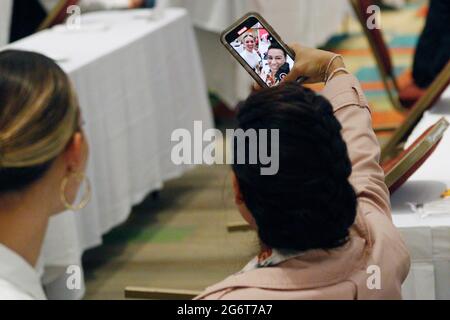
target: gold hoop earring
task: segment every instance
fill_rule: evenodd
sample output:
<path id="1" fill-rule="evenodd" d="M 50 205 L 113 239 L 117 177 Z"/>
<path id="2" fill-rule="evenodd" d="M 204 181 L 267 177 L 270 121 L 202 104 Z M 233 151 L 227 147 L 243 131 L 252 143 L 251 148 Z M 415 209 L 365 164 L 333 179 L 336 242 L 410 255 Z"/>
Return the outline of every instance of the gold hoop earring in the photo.
<path id="1" fill-rule="evenodd" d="M 61 184 L 60 193 L 61 200 L 63 204 L 67 210 L 78 211 L 84 209 L 91 199 L 92 192 L 91 191 L 91 186 L 89 178 L 83 173 L 79 172 L 72 172 L 63 179 Z M 70 203 L 67 199 L 65 194 L 66 188 L 68 183 L 71 178 L 77 179 L 75 180 L 80 183 L 80 185 L 84 182 L 86 186 L 86 190 L 79 204 L 75 205 Z"/>

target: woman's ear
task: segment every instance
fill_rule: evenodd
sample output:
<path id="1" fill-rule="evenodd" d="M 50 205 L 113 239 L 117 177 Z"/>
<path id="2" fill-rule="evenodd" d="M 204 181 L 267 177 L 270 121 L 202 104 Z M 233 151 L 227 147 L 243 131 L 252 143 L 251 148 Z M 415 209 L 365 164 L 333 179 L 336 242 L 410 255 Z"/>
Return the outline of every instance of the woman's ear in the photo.
<path id="1" fill-rule="evenodd" d="M 66 148 L 64 154 L 64 158 L 69 171 L 77 171 L 84 170 L 84 165 L 86 157 L 85 142 L 83 134 L 80 132 L 76 132 L 73 136 Z"/>
<path id="2" fill-rule="evenodd" d="M 235 202 L 236 205 L 242 205 L 244 202 L 242 194 L 240 188 L 238 180 L 234 172 L 232 172 L 232 181 L 234 194 Z"/>
<path id="3" fill-rule="evenodd" d="M 236 176 L 233 171 L 232 176 L 233 189 L 234 191 L 235 203 L 241 215 L 244 219 L 253 229 L 257 229 L 257 225 L 255 220 L 253 216 L 247 207 L 243 198 L 243 196 L 241 192 L 238 180 Z"/>

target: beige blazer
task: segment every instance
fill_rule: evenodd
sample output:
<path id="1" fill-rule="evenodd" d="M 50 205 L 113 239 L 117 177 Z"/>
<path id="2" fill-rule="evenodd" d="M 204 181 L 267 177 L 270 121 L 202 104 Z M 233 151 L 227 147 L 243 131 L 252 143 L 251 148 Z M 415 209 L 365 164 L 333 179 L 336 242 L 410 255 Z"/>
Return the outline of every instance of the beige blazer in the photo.
<path id="1" fill-rule="evenodd" d="M 409 254 L 399 232 L 392 223 L 388 188 L 385 184 L 383 171 L 379 164 L 380 148 L 372 128 L 371 117 L 367 101 L 357 79 L 351 75 L 342 75 L 334 78 L 326 86 L 322 93 L 331 103 L 336 117 L 342 125 L 342 135 L 347 144 L 353 170 L 350 180 L 356 192 L 358 199 L 357 218 L 350 232 L 350 240 L 342 247 L 331 250 L 311 250 L 297 258 L 290 259 L 274 267 L 262 268 L 230 276 L 223 281 L 206 289 L 197 299 L 262 299 L 267 300 L 290 299 L 401 299 L 401 285 L 409 272 L 410 262 Z"/>

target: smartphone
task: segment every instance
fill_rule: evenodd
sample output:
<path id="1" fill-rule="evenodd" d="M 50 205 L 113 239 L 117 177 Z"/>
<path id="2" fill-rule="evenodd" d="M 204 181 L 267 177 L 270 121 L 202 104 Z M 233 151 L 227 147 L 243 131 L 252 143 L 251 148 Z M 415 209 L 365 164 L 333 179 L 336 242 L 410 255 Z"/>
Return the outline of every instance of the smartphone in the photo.
<path id="1" fill-rule="evenodd" d="M 293 68 L 295 59 L 295 53 L 283 42 L 279 36 L 267 22 L 258 13 L 250 12 L 245 15 L 222 33 L 220 38 L 222 43 L 227 49 L 248 72 L 261 87 L 272 87 L 279 84 Z M 296 81 L 303 82 L 306 78 L 301 77 Z"/>

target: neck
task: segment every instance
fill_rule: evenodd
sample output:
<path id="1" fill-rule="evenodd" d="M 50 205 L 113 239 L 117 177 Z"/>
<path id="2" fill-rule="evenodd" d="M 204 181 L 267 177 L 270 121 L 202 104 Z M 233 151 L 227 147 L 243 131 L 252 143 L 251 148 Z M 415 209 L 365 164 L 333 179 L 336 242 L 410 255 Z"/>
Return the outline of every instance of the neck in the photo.
<path id="1" fill-rule="evenodd" d="M 49 204 L 50 201 L 42 201 L 42 199 L 52 199 L 51 194 L 42 189 L 38 190 L 31 190 L 20 194 L 8 195 L 0 199 L 0 243 L 6 246 L 24 258 L 30 265 L 34 267 L 39 257 L 51 212 Z"/>
<path id="2" fill-rule="evenodd" d="M 271 250 L 271 248 L 263 243 L 264 242 L 260 241 L 260 253 L 261 253 Z"/>

